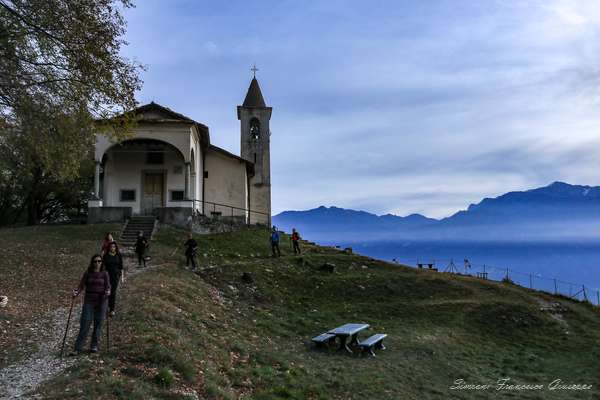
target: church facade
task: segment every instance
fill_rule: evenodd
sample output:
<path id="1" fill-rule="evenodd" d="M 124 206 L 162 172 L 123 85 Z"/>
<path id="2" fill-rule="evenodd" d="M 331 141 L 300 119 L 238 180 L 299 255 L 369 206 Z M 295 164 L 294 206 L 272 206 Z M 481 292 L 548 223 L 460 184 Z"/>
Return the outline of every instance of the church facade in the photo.
<path id="1" fill-rule="evenodd" d="M 88 222 L 121 221 L 132 215 L 155 215 L 164 222 L 181 223 L 188 220 L 189 216 L 198 214 L 215 217 L 234 218 L 249 223 L 269 223 L 271 211 L 270 154 L 270 132 L 269 125 L 272 109 L 266 105 L 256 77 L 251 82 L 242 105 L 237 107 L 237 116 L 240 123 L 241 152 L 239 156 L 211 144 L 208 126 L 153 102 L 134 109 L 136 124 L 129 139 L 114 143 L 107 135 L 96 134 L 95 154 L 94 198 L 88 205 Z"/>

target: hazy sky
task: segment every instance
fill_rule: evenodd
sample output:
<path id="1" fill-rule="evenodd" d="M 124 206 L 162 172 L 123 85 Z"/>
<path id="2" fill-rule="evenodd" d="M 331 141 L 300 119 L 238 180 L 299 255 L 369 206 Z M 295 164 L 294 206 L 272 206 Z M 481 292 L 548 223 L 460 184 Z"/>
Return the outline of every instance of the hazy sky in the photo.
<path id="1" fill-rule="evenodd" d="M 126 12 L 128 27 L 126 55 L 147 65 L 144 88 L 138 97 L 142 104 L 153 100 L 209 126 L 212 143 L 239 154 L 239 128 L 235 107 L 242 102 L 251 78 L 250 67 L 255 61 L 259 69 L 257 76 L 267 103 L 273 107 L 271 146 L 273 212 L 329 205 L 402 215 L 418 212 L 433 217 L 446 216 L 474 202 L 509 191 L 544 186 L 556 180 L 600 186 L 600 1 L 519 0 L 377 1 L 163 1 L 137 0 L 137 7 Z"/>

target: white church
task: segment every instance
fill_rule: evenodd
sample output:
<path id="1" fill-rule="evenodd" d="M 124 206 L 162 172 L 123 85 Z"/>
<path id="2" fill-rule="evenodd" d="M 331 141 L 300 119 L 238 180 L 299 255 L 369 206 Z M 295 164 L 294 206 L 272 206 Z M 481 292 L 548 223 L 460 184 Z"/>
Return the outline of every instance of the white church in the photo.
<path id="1" fill-rule="evenodd" d="M 251 82 L 242 105 L 237 107 L 237 117 L 240 122 L 241 152 L 239 156 L 211 144 L 209 128 L 205 125 L 153 102 L 142 106 L 133 111 L 137 122 L 129 139 L 115 143 L 106 135 L 96 134 L 95 153 L 94 198 L 88 203 L 88 222 L 122 221 L 134 215 L 154 215 L 163 222 L 181 223 L 193 215 L 200 215 L 238 218 L 246 223 L 269 223 L 271 211 L 270 158 L 270 134 L 269 125 L 272 108 L 267 107 L 255 76 Z"/>

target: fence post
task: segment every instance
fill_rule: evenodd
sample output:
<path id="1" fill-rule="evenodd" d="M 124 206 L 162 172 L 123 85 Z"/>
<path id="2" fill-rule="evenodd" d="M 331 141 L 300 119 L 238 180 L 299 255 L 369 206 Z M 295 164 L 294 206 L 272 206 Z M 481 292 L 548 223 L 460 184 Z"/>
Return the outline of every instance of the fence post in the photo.
<path id="1" fill-rule="evenodd" d="M 533 289 L 533 276 L 534 275 L 530 274 L 530 289 Z"/>
<path id="2" fill-rule="evenodd" d="M 510 280 L 509 275 L 509 268 L 506 268 L 506 279 L 509 280 Z"/>
<path id="3" fill-rule="evenodd" d="M 586 292 L 585 285 L 582 285 L 582 289 L 583 293 L 584 301 L 588 301 L 588 298 Z"/>
<path id="4" fill-rule="evenodd" d="M 597 291 L 597 305 L 600 306 L 600 291 Z"/>
<path id="5" fill-rule="evenodd" d="M 555 295 L 558 294 L 557 285 L 557 281 L 555 277 L 554 280 L 554 286 L 555 290 L 554 293 Z"/>

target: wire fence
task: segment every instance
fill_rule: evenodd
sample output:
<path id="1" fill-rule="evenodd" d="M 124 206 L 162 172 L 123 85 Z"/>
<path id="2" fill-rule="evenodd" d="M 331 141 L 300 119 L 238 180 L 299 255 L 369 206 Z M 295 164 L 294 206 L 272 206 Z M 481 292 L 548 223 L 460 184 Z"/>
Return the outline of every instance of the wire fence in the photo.
<path id="1" fill-rule="evenodd" d="M 486 280 L 502 281 L 516 284 L 523 287 L 556 295 L 560 295 L 581 301 L 588 302 L 600 307 L 600 290 L 586 287 L 585 284 L 569 282 L 554 278 L 544 277 L 539 274 L 522 272 L 506 267 L 505 268 L 484 264 L 473 264 L 467 259 L 457 263 L 452 259 L 422 259 L 403 261 L 395 259 L 392 261 L 420 269 L 425 269 L 470 276 Z"/>

